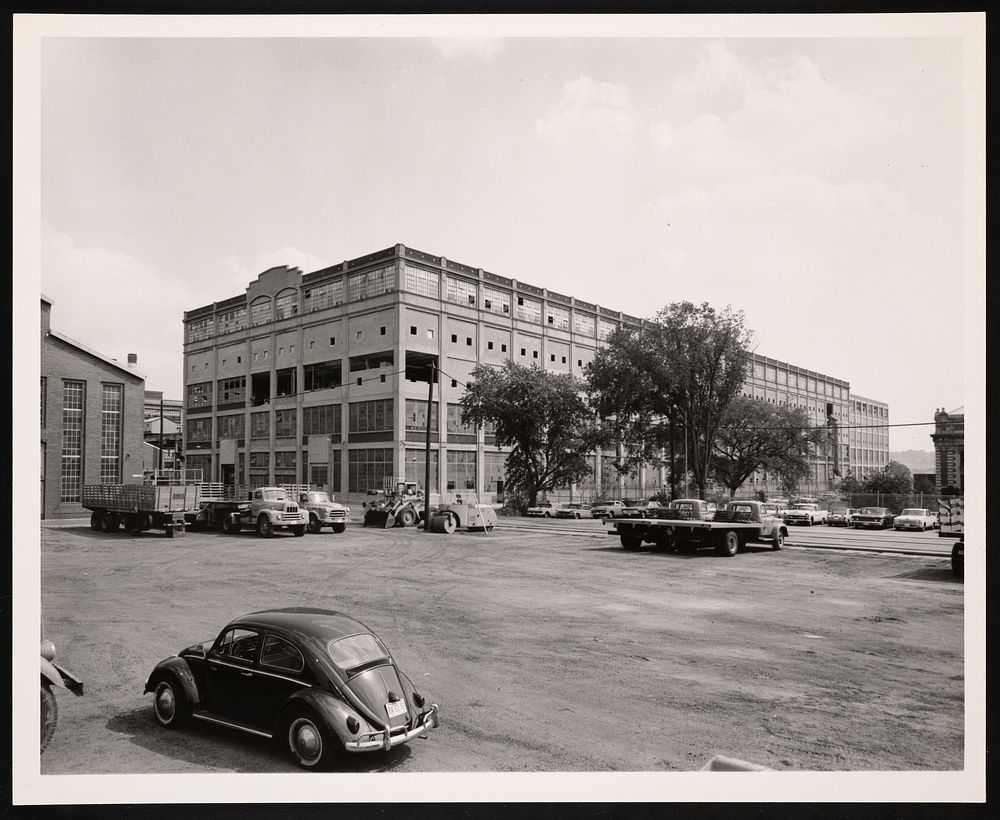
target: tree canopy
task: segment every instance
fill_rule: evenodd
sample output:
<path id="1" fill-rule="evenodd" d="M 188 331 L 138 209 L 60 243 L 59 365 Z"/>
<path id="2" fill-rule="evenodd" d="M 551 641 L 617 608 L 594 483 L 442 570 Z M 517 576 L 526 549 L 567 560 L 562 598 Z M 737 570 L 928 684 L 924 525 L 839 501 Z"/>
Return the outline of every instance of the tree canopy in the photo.
<path id="1" fill-rule="evenodd" d="M 815 449 L 824 447 L 830 435 L 826 427 L 813 427 L 806 412 L 799 408 L 786 407 L 739 395 L 732 401 L 726 410 L 714 444 L 715 461 L 712 474 L 730 491 L 731 498 L 755 470 L 764 470 L 784 486 L 793 486 L 809 473 L 809 456 Z"/>
<path id="2" fill-rule="evenodd" d="M 599 415 L 604 442 L 615 441 L 624 446 L 620 469 L 631 470 L 643 463 L 663 464 L 663 450 L 671 444 L 678 426 L 686 444 L 693 476 L 703 498 L 712 469 L 715 442 L 725 411 L 739 394 L 749 369 L 751 332 L 746 328 L 743 314 L 728 307 L 720 312 L 706 303 L 698 305 L 686 301 L 669 304 L 639 327 L 623 328 L 610 336 L 606 347 L 598 351 L 588 370 L 590 400 Z"/>
<path id="3" fill-rule="evenodd" d="M 476 367 L 462 397 L 462 420 L 464 424 L 493 425 L 497 446 L 512 447 L 505 464 L 507 488 L 525 504 L 532 507 L 536 502 L 538 494 L 578 481 L 590 472 L 587 455 L 590 449 L 589 435 L 592 415 L 582 394 L 583 385 L 570 375 L 550 373 L 535 366 L 526 367 L 509 361 L 499 368 L 482 365 Z"/>

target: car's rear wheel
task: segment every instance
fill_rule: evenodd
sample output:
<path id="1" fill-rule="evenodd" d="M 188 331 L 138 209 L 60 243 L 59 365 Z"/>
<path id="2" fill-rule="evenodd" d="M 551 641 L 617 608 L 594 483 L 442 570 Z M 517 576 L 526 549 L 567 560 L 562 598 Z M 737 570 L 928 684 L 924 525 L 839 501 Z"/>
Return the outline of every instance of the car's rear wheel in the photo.
<path id="1" fill-rule="evenodd" d="M 285 735 L 288 747 L 295 761 L 301 768 L 312 770 L 326 768 L 336 751 L 337 741 L 323 727 L 320 721 L 310 713 L 300 711 L 295 713 L 288 719 Z"/>
<path id="2" fill-rule="evenodd" d="M 315 514 L 310 514 L 308 523 L 307 527 L 310 534 L 315 534 L 319 533 L 321 529 L 321 525 L 318 518 Z"/>
<path id="3" fill-rule="evenodd" d="M 269 518 L 265 515 L 258 516 L 256 527 L 257 534 L 261 537 L 271 537 L 273 534 L 273 527 Z"/>
<path id="4" fill-rule="evenodd" d="M 176 728 L 183 725 L 191 715 L 191 705 L 181 689 L 176 684 L 174 680 L 164 677 L 155 683 L 153 705 L 154 717 L 160 725 L 166 728 Z"/>
<path id="5" fill-rule="evenodd" d="M 43 682 L 41 686 L 40 721 L 40 753 L 45 751 L 55 732 L 58 716 L 58 708 L 56 699 L 48 683 Z"/>

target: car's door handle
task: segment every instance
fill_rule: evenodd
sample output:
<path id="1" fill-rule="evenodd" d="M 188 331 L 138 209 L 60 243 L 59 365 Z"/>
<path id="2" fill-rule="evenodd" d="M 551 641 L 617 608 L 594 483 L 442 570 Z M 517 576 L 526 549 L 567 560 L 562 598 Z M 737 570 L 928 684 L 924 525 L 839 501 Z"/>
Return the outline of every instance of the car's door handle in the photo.
<path id="1" fill-rule="evenodd" d="M 240 673 L 240 675 L 246 677 L 250 677 L 252 676 L 252 672 L 248 671 L 244 671 Z"/>

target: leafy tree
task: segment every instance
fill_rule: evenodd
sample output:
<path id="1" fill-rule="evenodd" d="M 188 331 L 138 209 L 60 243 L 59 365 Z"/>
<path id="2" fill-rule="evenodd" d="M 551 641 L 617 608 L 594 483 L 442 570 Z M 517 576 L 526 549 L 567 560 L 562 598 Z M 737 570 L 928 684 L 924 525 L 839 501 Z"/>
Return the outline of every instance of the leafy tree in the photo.
<path id="1" fill-rule="evenodd" d="M 639 328 L 623 328 L 609 337 L 607 346 L 598 352 L 589 368 L 590 400 L 603 424 L 600 431 L 604 441 L 613 440 L 621 443 L 624 451 L 619 461 L 624 469 L 634 469 L 641 463 L 663 464 L 663 451 L 676 441 L 676 431 L 680 431 L 681 448 L 686 443 L 690 469 L 703 499 L 712 470 L 714 443 L 725 412 L 745 382 L 750 362 L 750 333 L 745 327 L 743 314 L 728 307 L 719 312 L 706 303 L 697 306 L 687 301 L 669 304 Z"/>
<path id="2" fill-rule="evenodd" d="M 912 473 L 907 466 L 891 459 L 883 472 L 873 474 L 866 479 L 863 485 L 863 491 L 876 493 L 901 495 L 912 493 L 913 489 Z"/>
<path id="3" fill-rule="evenodd" d="M 914 476 L 913 489 L 913 493 L 934 494 L 935 488 L 934 477 L 929 475 Z"/>
<path id="4" fill-rule="evenodd" d="M 863 482 L 858 479 L 852 472 L 849 472 L 842 480 L 839 486 L 839 491 L 842 495 L 849 494 L 859 494 L 865 492 Z"/>
<path id="5" fill-rule="evenodd" d="M 497 445 L 513 448 L 505 461 L 507 487 L 523 506 L 535 506 L 539 493 L 578 481 L 590 472 L 587 456 L 590 448 L 589 429 L 593 415 L 582 394 L 582 385 L 571 376 L 550 373 L 535 366 L 526 367 L 507 361 L 501 369 L 482 365 L 476 367 L 462 397 L 462 424 L 494 426 Z"/>
<path id="6" fill-rule="evenodd" d="M 716 479 L 729 490 L 731 499 L 755 470 L 763 470 L 779 480 L 782 486 L 794 486 L 809 474 L 809 456 L 816 448 L 825 446 L 829 436 L 828 428 L 811 426 L 805 410 L 768 403 L 739 395 L 728 407 L 714 443 L 715 460 L 713 470 Z"/>

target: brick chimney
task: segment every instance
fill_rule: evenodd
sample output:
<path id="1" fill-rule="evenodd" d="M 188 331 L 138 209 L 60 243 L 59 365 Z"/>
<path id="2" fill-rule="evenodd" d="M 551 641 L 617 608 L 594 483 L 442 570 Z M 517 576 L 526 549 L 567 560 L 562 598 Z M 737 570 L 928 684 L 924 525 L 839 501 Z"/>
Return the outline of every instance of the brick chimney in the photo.
<path id="1" fill-rule="evenodd" d="M 137 370 L 137 354 L 133 353 L 127 353 L 127 368 L 134 371 Z"/>

